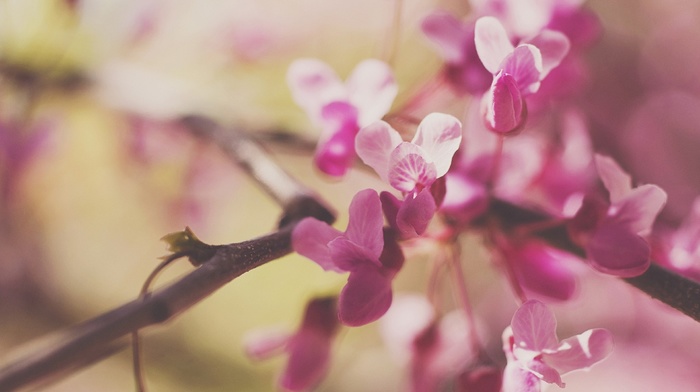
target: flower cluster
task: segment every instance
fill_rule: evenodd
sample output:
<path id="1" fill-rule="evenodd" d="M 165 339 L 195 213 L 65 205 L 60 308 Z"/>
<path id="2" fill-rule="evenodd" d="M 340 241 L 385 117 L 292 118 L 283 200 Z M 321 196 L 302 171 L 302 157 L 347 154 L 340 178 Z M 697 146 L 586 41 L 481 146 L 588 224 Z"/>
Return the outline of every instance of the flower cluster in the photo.
<path id="1" fill-rule="evenodd" d="M 366 189 L 357 193 L 348 207 L 348 228 L 343 232 L 311 217 L 299 222 L 292 235 L 293 249 L 326 270 L 349 275 L 338 296 L 336 321 L 346 326 L 357 327 L 379 320 L 386 345 L 407 373 L 407 390 L 429 392 L 452 386 L 457 390 L 500 391 L 539 391 L 542 382 L 564 386 L 562 376 L 570 371 L 589 368 L 607 357 L 612 349 L 612 333 L 600 327 L 561 341 L 557 340 L 554 313 L 541 301 L 568 304 L 585 288 L 586 263 L 602 274 L 618 277 L 637 277 L 649 268 L 653 251 L 669 264 L 697 272 L 698 218 L 692 216 L 679 231 L 663 237 L 655 236 L 654 222 L 667 201 L 666 193 L 656 185 L 633 186 L 632 178 L 612 158 L 595 154 L 583 112 L 574 103 L 583 79 L 570 70 L 580 65 L 580 56 L 597 35 L 597 20 L 574 1 L 474 1 L 474 17 L 463 21 L 441 10 L 426 17 L 420 25 L 428 40 L 445 62 L 438 78 L 457 101 L 469 105 L 456 113 L 428 111 L 422 118 L 410 121 L 427 94 L 389 113 L 397 88 L 388 65 L 374 59 L 360 63 L 344 85 L 326 64 L 318 60 L 297 60 L 290 66 L 288 77 L 294 99 L 322 129 L 314 163 L 326 174 L 340 176 L 364 162 L 395 192 Z M 491 339 L 472 308 L 462 264 L 471 257 L 460 249 L 462 233 L 479 236 L 520 305 L 502 335 L 503 358 L 493 358 L 484 344 Z M 429 276 L 425 295 L 412 294 L 395 297 L 392 285 L 404 265 L 404 251 L 414 252 L 422 246 L 438 249 L 428 257 Z M 329 333 L 325 333 L 322 344 L 308 343 L 309 354 L 296 353 L 302 347 L 289 348 L 290 360 L 296 355 L 314 357 L 322 345 L 325 370 Z M 460 306 L 441 297 L 443 287 L 449 287 Z M 285 370 L 295 374 L 304 379 L 304 371 Z M 406 133 L 412 133 L 411 142 L 403 140 Z"/>

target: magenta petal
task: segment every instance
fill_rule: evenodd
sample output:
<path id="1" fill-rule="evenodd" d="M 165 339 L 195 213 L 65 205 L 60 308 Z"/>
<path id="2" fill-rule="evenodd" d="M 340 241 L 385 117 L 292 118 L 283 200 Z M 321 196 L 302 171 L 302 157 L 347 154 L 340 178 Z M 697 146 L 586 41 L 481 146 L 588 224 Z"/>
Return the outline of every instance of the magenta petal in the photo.
<path id="1" fill-rule="evenodd" d="M 314 261 L 325 270 L 330 270 L 340 272 L 344 272 L 337 268 L 331 258 L 330 250 L 327 244 L 334 239 L 340 237 L 342 233 L 323 222 L 319 221 L 314 218 L 305 218 L 297 224 L 292 233 L 292 245 L 294 250 L 298 253 Z"/>
<path id="2" fill-rule="evenodd" d="M 391 280 L 382 274 L 379 269 L 371 265 L 367 265 L 357 269 L 350 274 L 348 281 L 341 293 L 339 299 L 339 319 L 345 324 L 349 326 L 359 326 L 367 324 L 378 319 L 387 311 L 391 304 L 392 299 Z"/>
<path id="3" fill-rule="evenodd" d="M 368 59 L 359 63 L 348 78 L 346 82 L 349 100 L 359 111 L 358 123 L 362 126 L 366 125 L 381 118 L 389 111 L 398 91 L 398 87 L 396 83 L 389 65 L 380 60 L 372 59 Z"/>
<path id="4" fill-rule="evenodd" d="M 508 37 L 506 30 L 496 18 L 488 16 L 477 19 L 475 26 L 475 39 L 476 49 L 480 59 L 488 71 L 495 75 L 501 68 L 501 64 L 508 54 L 512 52 L 514 48 Z"/>
<path id="5" fill-rule="evenodd" d="M 641 237 L 624 226 L 613 224 L 602 223 L 594 232 L 585 248 L 589 260 L 593 267 L 602 272 L 621 277 L 631 277 L 641 275 L 650 266 L 650 248 L 648 243 Z"/>
<path id="6" fill-rule="evenodd" d="M 371 254 L 367 249 L 356 244 L 345 237 L 340 237 L 331 241 L 329 244 L 331 258 L 336 268 L 346 272 L 351 272 L 360 267 L 370 264 L 374 264 L 377 268 L 381 266 L 378 256 Z"/>
<path id="7" fill-rule="evenodd" d="M 501 72 L 495 78 L 490 91 L 485 94 L 483 103 L 485 107 L 485 113 L 484 113 L 486 125 L 492 131 L 503 134 L 518 130 L 524 124 L 524 103 L 515 80 L 511 75 Z"/>
<path id="8" fill-rule="evenodd" d="M 415 198 L 408 198 L 404 200 L 398 211 L 396 222 L 398 228 L 404 238 L 411 238 L 419 236 L 424 233 L 428 226 L 437 209 L 434 199 L 428 188 L 424 188 Z"/>
<path id="9" fill-rule="evenodd" d="M 412 142 L 421 147 L 427 156 L 427 158 L 435 164 L 437 178 L 446 174 L 450 167 L 455 152 L 459 149 L 462 138 L 462 133 L 461 124 L 458 119 L 450 115 L 439 113 L 431 113 L 424 118 L 419 125 L 416 133 Z"/>
<path id="10" fill-rule="evenodd" d="M 527 363 L 527 369 L 535 374 L 539 378 L 543 381 L 552 384 L 557 384 L 560 388 L 564 388 L 565 386 L 561 379 L 560 373 L 554 368 L 537 358 Z"/>
<path id="11" fill-rule="evenodd" d="M 402 141 L 401 137 L 397 131 L 392 128 L 389 124 L 383 121 L 377 121 L 361 128 L 355 139 L 355 147 L 357 155 L 361 158 L 363 162 L 374 169 L 383 181 L 388 182 L 389 161 L 391 153 Z"/>
<path id="12" fill-rule="evenodd" d="M 641 235 L 646 235 L 650 233 L 655 219 L 667 201 L 667 194 L 659 186 L 648 184 L 633 189 L 627 196 L 620 200 L 615 213 L 614 220 L 620 224 L 625 225 L 632 232 Z"/>
<path id="13" fill-rule="evenodd" d="M 330 337 L 310 331 L 301 330 L 288 345 L 289 357 L 286 367 L 281 377 L 280 382 L 281 386 L 287 390 L 294 391 L 302 391 L 307 390 L 316 385 L 324 376 L 328 368 L 330 356 L 331 342 Z"/>
<path id="14" fill-rule="evenodd" d="M 604 359 L 612 352 L 613 346 L 613 338 L 611 333 L 604 329 L 592 329 L 583 333 L 561 341 L 559 347 L 555 353 L 549 354 L 545 354 L 544 359 L 548 364 L 557 369 L 560 374 L 579 369 L 585 369 Z"/>
<path id="15" fill-rule="evenodd" d="M 511 75 L 516 81 L 519 89 L 523 95 L 535 93 L 539 88 L 542 77 L 542 57 L 539 49 L 532 45 L 524 44 L 515 48 L 513 52 L 504 59 L 502 66 L 504 72 Z"/>
<path id="16" fill-rule="evenodd" d="M 538 48 L 542 57 L 542 70 L 540 78 L 544 79 L 553 68 L 557 67 L 569 51 L 570 47 L 569 39 L 563 34 L 557 31 L 545 29 L 533 39 L 528 42 Z"/>
<path id="17" fill-rule="evenodd" d="M 392 153 L 390 159 L 390 170 L 388 174 L 389 183 L 396 189 L 405 192 L 411 192 L 418 187 L 424 187 L 429 186 L 436 180 L 436 172 L 434 164 L 426 160 L 425 153 L 419 146 L 406 142 L 402 142 Z"/>
<path id="18" fill-rule="evenodd" d="M 287 81 L 292 93 L 293 98 L 296 103 L 306 111 L 308 116 L 314 121 L 319 121 L 321 108 L 324 103 L 345 98 L 345 88 L 333 69 L 323 62 L 315 59 L 300 59 L 293 62 L 290 66 L 287 73 Z"/>
<path id="19" fill-rule="evenodd" d="M 383 219 L 380 199 L 378 194 L 373 189 L 366 189 L 359 192 L 354 196 L 349 208 L 349 222 L 345 234 L 348 239 L 358 245 L 366 249 L 369 254 L 377 259 L 381 254 L 384 243 L 382 235 Z"/>
<path id="20" fill-rule="evenodd" d="M 357 112 L 356 108 L 346 102 L 340 101 L 334 101 L 322 107 L 322 120 L 323 132 L 320 139 L 315 156 L 315 162 L 318 168 L 323 172 L 332 176 L 340 176 L 344 175 L 354 162 L 355 158 L 354 144 L 355 137 L 358 130 L 357 123 Z"/>
<path id="21" fill-rule="evenodd" d="M 446 62 L 457 63 L 461 62 L 464 56 L 463 52 L 465 45 L 464 40 L 469 32 L 465 32 L 461 21 L 451 14 L 446 12 L 439 11 L 427 16 L 421 23 L 421 29 L 431 43 L 439 52 Z"/>
<path id="22" fill-rule="evenodd" d="M 524 246 L 513 250 L 509 257 L 518 282 L 529 292 L 550 299 L 563 301 L 571 298 L 576 291 L 577 283 L 577 276 L 569 266 L 573 257 L 567 253 L 558 251 L 540 243 L 529 243 Z"/>
<path id="23" fill-rule="evenodd" d="M 516 311 L 512 319 L 511 324 L 515 341 L 515 345 L 514 349 L 524 349 L 529 351 L 540 352 L 547 349 L 553 349 L 557 347 L 558 341 L 556 335 L 556 320 L 552 311 L 542 302 L 535 300 L 528 300 Z"/>

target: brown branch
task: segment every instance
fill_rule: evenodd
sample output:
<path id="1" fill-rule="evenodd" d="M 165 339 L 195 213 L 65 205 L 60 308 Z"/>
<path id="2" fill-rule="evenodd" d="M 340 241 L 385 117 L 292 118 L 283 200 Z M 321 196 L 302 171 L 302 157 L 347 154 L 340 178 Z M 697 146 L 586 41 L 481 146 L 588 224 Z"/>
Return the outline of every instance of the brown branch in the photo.
<path id="1" fill-rule="evenodd" d="M 199 268 L 166 287 L 156 291 L 144 298 L 140 298 L 69 329 L 63 333 L 62 340 L 50 347 L 27 355 L 0 369 L 0 391 L 9 391 L 28 386 L 45 383 L 49 378 L 79 369 L 107 356 L 126 346 L 124 337 L 134 331 L 170 320 L 193 306 L 232 280 L 244 273 L 291 252 L 291 233 L 294 226 L 300 219 L 311 216 L 328 223 L 335 221 L 334 213 L 307 189 L 284 171 L 258 146 L 243 133 L 223 128 L 210 121 L 200 117 L 187 117 L 182 122 L 197 135 L 218 144 L 224 152 L 247 172 L 254 181 L 258 184 L 284 208 L 278 231 L 246 242 L 215 246 L 203 244 L 181 251 L 186 256 Z M 196 239 L 190 231 L 185 231 L 183 236 L 177 238 Z"/>
<path id="2" fill-rule="evenodd" d="M 700 322 L 700 283 L 679 275 L 653 262 L 649 269 L 639 276 L 631 278 L 624 278 L 623 280 L 652 297 L 674 308 L 695 320 Z M 502 222 L 512 227 L 522 224 L 530 224 L 548 219 L 546 215 L 535 211 L 526 209 L 500 200 L 493 200 L 488 214 L 495 216 Z M 554 246 L 585 259 L 585 251 L 570 240 L 565 227 L 557 226 L 542 231 L 537 234 Z"/>

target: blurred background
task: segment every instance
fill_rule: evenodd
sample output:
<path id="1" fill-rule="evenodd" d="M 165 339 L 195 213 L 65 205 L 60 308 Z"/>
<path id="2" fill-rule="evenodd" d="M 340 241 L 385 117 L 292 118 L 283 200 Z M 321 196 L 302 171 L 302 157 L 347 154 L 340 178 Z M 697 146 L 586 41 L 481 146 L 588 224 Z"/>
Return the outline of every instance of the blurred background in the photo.
<path id="1" fill-rule="evenodd" d="M 202 241 L 214 244 L 244 241 L 274 229 L 281 210 L 215 147 L 191 138 L 175 121 L 179 116 L 196 113 L 251 131 L 285 130 L 310 139 L 318 134 L 291 98 L 284 76 L 289 63 L 297 57 L 318 57 L 331 64 L 343 78 L 362 59 L 382 56 L 389 48 L 395 2 L 388 0 L 326 1 L 322 0 L 208 0 L 199 2 L 118 0 L 0 0 L 0 363 L 29 351 L 28 341 L 92 317 L 135 298 L 145 278 L 166 252 L 161 236 L 190 226 Z M 670 194 L 663 221 L 675 225 L 687 214 L 696 195 L 700 194 L 700 47 L 700 2 L 693 0 L 591 0 L 584 5 L 598 15 L 604 32 L 585 58 L 590 68 L 582 105 L 597 150 L 614 155 L 640 182 L 660 184 Z M 143 330 L 146 373 L 152 391 L 273 391 L 284 357 L 258 363 L 245 358 L 242 341 L 247 332 L 272 325 L 294 329 L 309 297 L 338 292 L 346 277 L 324 272 L 308 260 L 292 255 L 247 273 L 167 325 Z M 556 305 L 562 337 L 596 326 L 612 329 L 619 341 L 614 355 L 592 371 L 565 376 L 569 391 L 696 391 L 700 385 L 700 327 L 684 316 L 677 315 L 619 282 L 587 271 L 575 304 Z M 331 372 L 319 391 L 401 391 L 404 371 L 383 347 L 375 325 L 341 332 Z M 422 18 L 437 7 L 467 16 L 468 1 L 403 1 L 400 37 L 393 65 L 400 85 L 398 103 L 442 65 L 418 29 Z M 475 238 L 466 238 L 468 286 L 483 326 L 482 337 L 498 356 L 501 334 L 516 307 L 509 290 Z M 276 148 L 275 158 L 341 212 L 337 227 L 344 228 L 346 207 L 357 189 L 385 187 L 366 172 L 354 171 L 341 182 L 332 181 L 313 170 L 307 152 Z M 44 388 L 50 391 L 123 391 L 132 389 L 131 358 L 127 350 Z M 409 261 L 394 285 L 399 293 L 424 289 L 430 245 L 408 249 Z M 185 261 L 176 263 L 155 282 L 159 286 L 191 270 Z"/>

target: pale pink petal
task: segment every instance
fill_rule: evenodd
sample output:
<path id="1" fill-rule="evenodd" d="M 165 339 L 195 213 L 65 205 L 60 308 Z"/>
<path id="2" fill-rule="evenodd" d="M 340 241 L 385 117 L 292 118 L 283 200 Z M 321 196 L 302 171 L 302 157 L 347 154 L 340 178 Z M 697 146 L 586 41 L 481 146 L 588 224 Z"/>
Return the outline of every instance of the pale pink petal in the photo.
<path id="1" fill-rule="evenodd" d="M 270 328 L 252 331 L 244 336 L 243 343 L 246 354 L 250 357 L 256 360 L 266 359 L 274 355 L 281 353 L 287 344 L 292 335 L 287 328 L 274 327 L 276 328 Z"/>
<path id="2" fill-rule="evenodd" d="M 475 27 L 475 42 L 478 55 L 487 70 L 495 75 L 501 68 L 501 64 L 508 54 L 514 51 L 514 47 L 508 37 L 506 30 L 496 18 L 488 16 L 477 19 Z"/>
<path id="3" fill-rule="evenodd" d="M 650 248 L 648 243 L 640 236 L 630 231 L 627 227 L 611 223 L 604 222 L 595 231 L 585 247 L 589 261 L 593 267 L 602 272 L 621 277 L 631 277 L 641 275 L 650 266 Z"/>
<path id="4" fill-rule="evenodd" d="M 404 192 L 411 192 L 419 186 L 425 187 L 431 185 L 437 177 L 434 163 L 426 161 L 425 154 L 421 147 L 411 143 L 403 142 L 392 152 L 390 159 L 390 170 L 388 174 L 388 178 L 389 182 L 394 188 Z"/>
<path id="5" fill-rule="evenodd" d="M 446 174 L 450 167 L 455 152 L 459 149 L 462 138 L 462 133 L 461 124 L 458 119 L 451 115 L 439 113 L 431 113 L 424 118 L 419 125 L 412 142 L 420 147 L 425 151 L 427 158 L 435 164 L 437 178 Z"/>
<path id="6" fill-rule="evenodd" d="M 402 141 L 401 137 L 397 131 L 392 128 L 389 124 L 383 121 L 377 121 L 362 128 L 357 135 L 355 141 L 355 147 L 357 155 L 361 158 L 363 162 L 374 169 L 383 181 L 388 182 L 389 162 L 391 153 Z"/>
<path id="7" fill-rule="evenodd" d="M 291 90 L 294 101 L 307 112 L 307 115 L 314 121 L 319 121 L 321 108 L 325 104 L 329 102 L 346 98 L 346 94 L 345 87 L 332 68 L 322 61 L 314 59 L 298 59 L 291 64 L 287 73 L 287 82 Z"/>
<path id="8" fill-rule="evenodd" d="M 592 329 L 583 333 L 561 341 L 559 347 L 555 353 L 544 355 L 544 360 L 562 374 L 575 370 L 588 368 L 607 357 L 612 352 L 613 346 L 613 338 L 611 333 L 604 329 Z"/>
<path id="9" fill-rule="evenodd" d="M 398 91 L 398 86 L 389 65 L 379 60 L 373 59 L 369 59 L 363 61 L 356 66 L 352 73 L 348 78 L 346 84 L 350 102 L 357 108 L 359 113 L 358 120 L 358 125 L 363 126 L 380 119 L 389 111 Z"/>
<path id="10" fill-rule="evenodd" d="M 369 254 L 378 259 L 381 254 L 384 244 L 382 233 L 383 223 L 383 219 L 379 195 L 373 189 L 366 189 L 359 192 L 354 196 L 349 208 L 349 221 L 345 236 L 351 241 L 367 250 Z"/>
<path id="11" fill-rule="evenodd" d="M 435 310 L 428 300 L 424 296 L 415 294 L 399 295 L 393 302 L 391 306 L 380 322 L 380 331 L 384 341 L 391 354 L 399 361 L 407 361 L 412 353 L 412 348 L 413 340 L 435 320 Z"/>
<path id="12" fill-rule="evenodd" d="M 339 311 L 338 316 L 342 323 L 349 326 L 359 326 L 367 324 L 376 320 L 383 316 L 390 307 L 392 300 L 391 280 L 387 277 L 378 269 L 370 264 L 357 269 L 350 274 L 346 285 L 341 292 L 339 299 Z"/>
<path id="13" fill-rule="evenodd" d="M 617 164 L 615 160 L 609 157 L 597 154 L 594 157 L 597 170 L 600 178 L 610 195 L 610 200 L 612 204 L 615 204 L 625 196 L 632 190 L 632 181 L 630 176 Z"/>
<path id="14" fill-rule="evenodd" d="M 435 47 L 446 62 L 457 63 L 461 62 L 464 56 L 464 51 L 465 45 L 464 40 L 468 33 L 460 20 L 451 14 L 443 11 L 438 11 L 426 17 L 421 24 L 421 28 L 431 44 Z"/>
<path id="15" fill-rule="evenodd" d="M 524 349 L 529 351 L 540 352 L 547 349 L 553 349 L 557 347 L 558 341 L 556 335 L 556 320 L 552 311 L 542 302 L 535 300 L 528 300 L 516 311 L 512 319 L 511 323 L 513 334 L 515 341 L 515 350 Z M 516 357 L 520 359 L 516 352 Z"/>
<path id="16" fill-rule="evenodd" d="M 526 368 L 541 380 L 551 384 L 557 384 L 560 388 L 564 388 L 565 384 L 562 382 L 561 377 L 558 371 L 544 362 L 543 362 L 538 358 L 527 363 Z"/>
<path id="17" fill-rule="evenodd" d="M 323 222 L 319 221 L 314 218 L 305 218 L 297 224 L 292 233 L 292 245 L 294 250 L 298 253 L 314 261 L 325 270 L 330 270 L 340 272 L 344 272 L 335 266 L 331 258 L 330 250 L 327 244 L 334 239 L 340 237 L 342 233 Z"/>
<path id="18" fill-rule="evenodd" d="M 431 371 L 436 374 L 438 378 L 442 379 L 454 377 L 475 359 L 479 353 L 477 351 L 469 349 L 472 335 L 474 332 L 473 327 L 468 323 L 463 311 L 458 310 L 446 314 L 440 321 L 438 328 L 438 334 L 437 351 L 431 355 Z"/>
<path id="19" fill-rule="evenodd" d="M 484 120 L 487 128 L 497 133 L 504 134 L 514 132 L 518 130 L 524 125 L 525 119 L 525 105 L 516 81 L 512 76 L 501 71 L 494 79 L 491 89 L 484 96 L 482 102 L 484 113 Z"/>
<path id="20" fill-rule="evenodd" d="M 667 201 L 667 194 L 659 186 L 648 184 L 637 187 L 619 201 L 617 205 L 613 206 L 616 209 L 614 219 L 618 223 L 628 227 L 631 232 L 644 236 L 650 233 L 655 219 Z"/>
<path id="21" fill-rule="evenodd" d="M 428 188 L 424 188 L 415 198 L 409 198 L 405 199 L 399 208 L 396 218 L 396 224 L 403 238 L 414 238 L 423 234 L 428 226 L 437 209 L 434 199 Z"/>
<path id="22" fill-rule="evenodd" d="M 513 76 L 517 83 L 519 89 L 523 95 L 535 93 L 539 88 L 542 77 L 542 56 L 538 48 L 532 45 L 524 44 L 515 48 L 512 53 L 506 56 L 501 66 L 504 72 Z"/>
<path id="23" fill-rule="evenodd" d="M 504 370 L 503 377 L 502 392 L 540 392 L 541 390 L 540 386 L 541 382 L 535 375 L 521 366 L 519 362 L 511 362 L 509 361 Z"/>
<path id="24" fill-rule="evenodd" d="M 569 51 L 570 47 L 569 39 L 563 34 L 557 31 L 545 29 L 528 43 L 533 45 L 539 49 L 542 59 L 542 71 L 539 79 L 544 79 L 553 68 L 557 67 Z"/>

